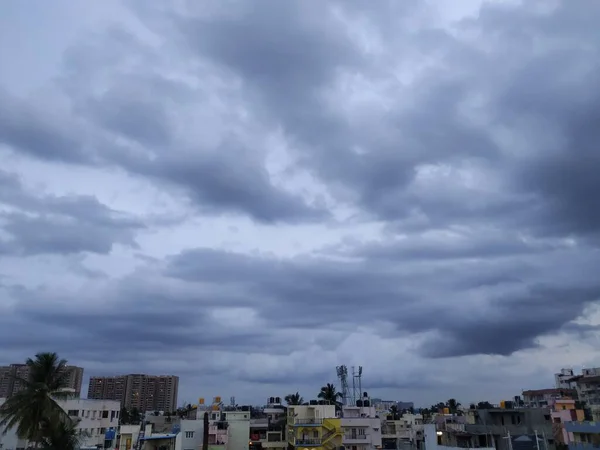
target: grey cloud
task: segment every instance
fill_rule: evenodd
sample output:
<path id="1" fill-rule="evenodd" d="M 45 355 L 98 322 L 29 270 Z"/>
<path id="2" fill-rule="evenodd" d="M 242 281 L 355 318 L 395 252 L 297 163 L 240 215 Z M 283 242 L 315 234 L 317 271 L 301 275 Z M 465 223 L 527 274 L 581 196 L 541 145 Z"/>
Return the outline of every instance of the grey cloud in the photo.
<path id="1" fill-rule="evenodd" d="M 491 266 L 491 273 L 495 276 L 490 283 L 490 274 L 472 269 L 483 264 L 462 264 L 456 259 L 450 265 L 408 266 L 413 260 L 383 260 L 367 259 L 368 263 L 331 261 L 323 259 L 301 259 L 282 261 L 267 256 L 255 257 L 209 250 L 187 251 L 171 260 L 167 273 L 180 279 L 238 286 L 239 290 L 261 299 L 256 305 L 262 316 L 281 325 L 309 328 L 328 325 L 356 323 L 357 316 L 366 321 L 382 318 L 395 324 L 399 333 L 434 333 L 419 351 L 430 357 L 445 357 L 475 354 L 511 354 L 518 350 L 534 346 L 537 338 L 547 333 L 551 333 L 580 316 L 587 304 L 598 299 L 598 288 L 583 289 L 576 283 L 568 288 L 552 281 L 548 274 L 533 270 L 529 275 L 534 280 L 542 278 L 544 285 L 532 286 L 519 278 L 519 266 L 501 276 L 501 266 Z M 466 299 L 473 294 L 481 298 L 476 309 Z M 458 295 L 449 293 L 462 283 L 462 291 Z M 501 333 L 504 339 L 496 339 Z"/>
<path id="2" fill-rule="evenodd" d="M 134 237 L 135 233 L 146 226 L 142 222 L 127 215 L 110 209 L 92 196 L 64 196 L 60 197 L 48 195 L 37 196 L 27 191 L 16 176 L 0 171 L 0 204 L 8 205 L 17 211 L 0 213 L 0 229 L 8 234 L 8 238 L 0 239 L 0 253 L 24 256 L 49 253 L 66 254 L 85 252 L 108 254 L 116 243 L 128 246 L 137 247 Z"/>

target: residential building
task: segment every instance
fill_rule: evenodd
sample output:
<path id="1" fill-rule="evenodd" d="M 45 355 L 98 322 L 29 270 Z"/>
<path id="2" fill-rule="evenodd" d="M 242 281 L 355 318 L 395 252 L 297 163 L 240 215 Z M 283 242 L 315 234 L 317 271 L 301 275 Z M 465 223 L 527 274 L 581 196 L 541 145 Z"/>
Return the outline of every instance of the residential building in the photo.
<path id="1" fill-rule="evenodd" d="M 480 445 L 477 443 L 469 443 L 470 445 L 466 446 L 466 444 L 458 445 L 442 445 L 445 437 L 446 432 L 437 430 L 436 425 L 434 424 L 426 424 L 423 428 L 425 448 L 427 450 L 455 450 L 467 448 L 478 448 L 482 450 L 497 450 L 495 447 Z"/>
<path id="2" fill-rule="evenodd" d="M 584 410 L 578 407 L 578 402 L 572 399 L 557 399 L 552 406 L 551 419 L 552 417 L 553 437 L 554 441 L 558 444 L 568 444 L 570 439 L 565 427 L 565 423 L 574 421 L 581 422 L 585 420 L 585 414 Z"/>
<path id="3" fill-rule="evenodd" d="M 114 401 L 79 399 L 69 399 L 71 400 L 59 401 L 59 405 L 67 412 L 70 417 L 77 421 L 77 429 L 79 430 L 81 442 L 81 447 L 94 447 L 107 448 L 112 447 L 115 440 L 118 427 L 119 419 L 120 406 L 119 402 Z M 29 443 L 18 438 L 16 434 L 16 429 L 8 430 L 5 436 L 0 435 L 0 447 L 3 450 L 13 450 L 30 447 Z M 4 401 L 4 399 L 0 399 L 0 406 Z"/>
<path id="4" fill-rule="evenodd" d="M 475 409 L 466 411 L 466 421 L 464 425 L 464 430 L 448 431 L 457 435 L 461 435 L 461 439 L 480 447 L 494 447 L 498 450 L 537 450 L 537 445 L 535 440 L 536 433 L 539 438 L 544 440 L 542 450 L 554 450 L 554 444 L 551 413 L 550 408 L 495 408 L 493 409 Z M 511 443 L 507 438 L 510 432 Z"/>
<path id="5" fill-rule="evenodd" d="M 359 401 L 360 406 L 353 406 L 347 405 L 342 408 L 341 426 L 342 428 L 342 443 L 345 449 L 352 450 L 374 450 L 382 447 L 382 443 L 381 420 L 377 415 L 375 406 L 363 406 L 361 401 Z"/>
<path id="6" fill-rule="evenodd" d="M 291 447 L 301 449 L 309 447 L 318 450 L 331 450 L 335 448 L 339 448 L 342 444 L 342 434 L 341 420 L 336 413 L 336 409 L 334 405 L 322 404 L 315 400 L 311 400 L 308 405 L 296 405 L 288 407 L 288 412 L 287 425 L 288 429 L 287 434 L 288 443 Z"/>
<path id="7" fill-rule="evenodd" d="M 171 375 L 163 375 L 157 376 L 141 374 L 130 374 L 112 377 L 91 377 L 88 390 L 88 398 L 117 400 L 125 407 L 129 409 L 135 408 L 142 412 L 149 411 L 175 411 L 177 407 L 179 377 Z"/>
<path id="8" fill-rule="evenodd" d="M 265 408 L 262 411 L 261 418 L 250 419 L 250 434 L 249 438 L 251 450 L 268 448 L 271 449 L 283 449 L 287 447 L 286 428 L 287 413 L 286 408 L 282 405 L 280 397 L 270 397 Z"/>
<path id="9" fill-rule="evenodd" d="M 577 399 L 577 391 L 573 389 L 553 388 L 549 389 L 527 390 L 522 392 L 523 402 L 526 407 L 540 408 L 549 407 L 555 400 L 563 398 L 572 399 Z"/>
<path id="10" fill-rule="evenodd" d="M 560 372 L 555 374 L 555 387 L 558 389 L 575 389 L 575 384 L 570 379 L 574 377 L 574 373 L 572 368 L 563 368 Z"/>
<path id="11" fill-rule="evenodd" d="M 386 415 L 381 418 L 382 447 L 386 449 L 396 449 L 406 447 L 412 447 L 416 446 L 418 442 L 423 440 L 423 417 L 419 414 L 403 414 L 400 418 L 394 419 L 393 415 Z"/>
<path id="12" fill-rule="evenodd" d="M 25 364 L 12 364 L 8 366 L 0 366 L 0 398 L 7 398 L 18 392 L 24 388 L 24 387 L 18 378 L 28 379 L 30 368 Z M 72 389 L 76 397 L 80 396 L 84 368 L 73 366 L 66 366 L 67 382 L 67 388 Z"/>
<path id="13" fill-rule="evenodd" d="M 600 368 L 591 368 L 587 369 L 583 369 L 581 375 L 570 378 L 576 385 L 577 395 L 579 400 L 585 403 L 591 414 L 594 421 L 600 421 Z"/>
<path id="14" fill-rule="evenodd" d="M 565 428 L 569 436 L 568 446 L 569 450 L 591 450 L 600 447 L 600 423 L 596 422 L 565 422 Z"/>

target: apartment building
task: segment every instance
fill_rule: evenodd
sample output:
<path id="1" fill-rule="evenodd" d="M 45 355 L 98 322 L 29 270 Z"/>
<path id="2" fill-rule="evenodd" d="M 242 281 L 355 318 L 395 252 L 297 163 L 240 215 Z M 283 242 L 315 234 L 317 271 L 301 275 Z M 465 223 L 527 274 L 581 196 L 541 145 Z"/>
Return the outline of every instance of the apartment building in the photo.
<path id="1" fill-rule="evenodd" d="M 342 443 L 345 449 L 352 450 L 373 450 L 381 448 L 382 444 L 382 427 L 381 420 L 377 415 L 375 406 L 364 406 L 364 402 L 359 401 L 360 405 L 356 406 L 343 406 L 342 411 L 341 423 L 342 431 Z"/>
<path id="2" fill-rule="evenodd" d="M 398 419 L 394 419 L 394 415 L 385 415 L 381 416 L 381 423 L 382 445 L 383 449 L 394 449 L 406 447 L 410 448 L 414 448 L 417 444 L 423 440 L 423 417 L 419 414 L 404 414 Z"/>
<path id="3" fill-rule="evenodd" d="M 114 448 L 114 442 L 118 428 L 119 421 L 120 403 L 116 401 L 93 400 L 81 399 L 70 399 L 72 400 L 59 401 L 59 405 L 76 421 L 80 436 L 82 448 L 87 447 Z M 9 430 L 6 435 L 0 434 L 0 447 L 3 450 L 13 450 L 27 448 L 31 447 L 28 442 L 17 437 L 15 429 Z M 0 406 L 4 401 L 4 399 L 0 399 Z"/>
<path id="4" fill-rule="evenodd" d="M 112 377 L 91 377 L 88 390 L 88 398 L 95 399 L 115 400 L 121 402 L 122 406 L 131 409 L 135 408 L 142 412 L 155 410 L 171 412 L 176 410 L 177 406 L 179 377 L 171 375 L 157 376 L 142 374 L 129 374 Z"/>
<path id="5" fill-rule="evenodd" d="M 267 401 L 267 405 L 262 411 L 261 418 L 255 418 L 250 420 L 250 450 L 259 449 L 273 449 L 282 450 L 287 447 L 287 443 L 286 434 L 287 430 L 286 423 L 287 416 L 286 409 L 281 403 L 281 397 L 270 397 Z"/>
<path id="6" fill-rule="evenodd" d="M 569 399 L 577 399 L 577 392 L 575 389 L 563 388 L 551 388 L 547 389 L 527 390 L 522 392 L 523 401 L 525 407 L 540 408 L 548 407 L 551 405 L 558 399 L 566 398 Z"/>
<path id="7" fill-rule="evenodd" d="M 313 449 L 324 450 L 330 450 L 341 447 L 343 434 L 341 420 L 337 413 L 334 405 L 321 404 L 317 401 L 313 400 L 307 405 L 296 405 L 288 407 L 287 425 L 288 429 L 287 436 L 288 444 L 294 448 L 305 448 L 309 447 Z"/>
<path id="8" fill-rule="evenodd" d="M 30 370 L 26 364 L 12 364 L 8 366 L 0 366 L 0 398 L 7 398 L 18 392 L 24 388 L 23 383 L 19 382 L 19 378 L 28 379 Z M 67 366 L 66 369 L 67 383 L 67 387 L 73 390 L 76 397 L 80 397 L 84 368 L 73 366 Z"/>

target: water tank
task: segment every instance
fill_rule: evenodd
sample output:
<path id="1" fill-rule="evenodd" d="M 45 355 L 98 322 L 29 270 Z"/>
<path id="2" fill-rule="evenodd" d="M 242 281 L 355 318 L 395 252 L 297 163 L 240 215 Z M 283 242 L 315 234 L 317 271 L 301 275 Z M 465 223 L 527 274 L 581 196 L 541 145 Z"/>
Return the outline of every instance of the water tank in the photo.
<path id="1" fill-rule="evenodd" d="M 198 400 L 198 404 L 203 405 L 205 403 L 205 399 L 203 398 L 199 398 Z"/>
<path id="2" fill-rule="evenodd" d="M 279 404 L 281 403 L 281 399 L 280 397 L 276 397 L 275 399 L 275 403 Z"/>
<path id="3" fill-rule="evenodd" d="M 370 406 L 370 401 L 368 400 L 364 400 L 363 402 L 363 406 L 368 407 Z"/>
<path id="4" fill-rule="evenodd" d="M 309 404 L 312 405 L 318 405 L 318 404 L 317 400 L 310 400 Z"/>
<path id="5" fill-rule="evenodd" d="M 368 397 L 368 393 L 366 391 L 363 393 L 363 397 L 367 398 Z"/>
<path id="6" fill-rule="evenodd" d="M 250 407 L 246 405 L 245 405 L 241 407 L 241 410 L 244 411 L 249 411 L 250 409 Z"/>
<path id="7" fill-rule="evenodd" d="M 363 406 L 363 400 L 357 400 L 356 402 L 356 406 L 361 407 Z"/>
<path id="8" fill-rule="evenodd" d="M 269 397 L 268 404 L 272 404 L 275 403 L 275 398 L 273 397 Z"/>

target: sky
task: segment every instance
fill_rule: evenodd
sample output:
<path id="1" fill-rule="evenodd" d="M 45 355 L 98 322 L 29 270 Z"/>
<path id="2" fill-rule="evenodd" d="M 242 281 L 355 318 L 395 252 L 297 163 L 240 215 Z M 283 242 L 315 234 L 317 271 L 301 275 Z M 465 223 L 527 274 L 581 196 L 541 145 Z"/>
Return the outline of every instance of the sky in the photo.
<path id="1" fill-rule="evenodd" d="M 336 365 L 363 366 L 363 387 L 373 397 L 414 402 L 422 407 L 454 397 L 463 403 L 508 399 L 526 389 L 553 387 L 553 374 L 563 367 L 600 367 L 600 282 L 598 278 L 600 234 L 600 92 L 597 75 L 600 65 L 599 3 L 595 0 L 466 1 L 255 0 L 52 2 L 3 2 L 0 10 L 0 364 L 20 362 L 40 351 L 52 351 L 85 369 L 86 376 L 143 373 L 180 375 L 179 402 L 221 396 L 252 405 L 297 391 L 309 401 L 326 382 L 336 382 Z"/>

